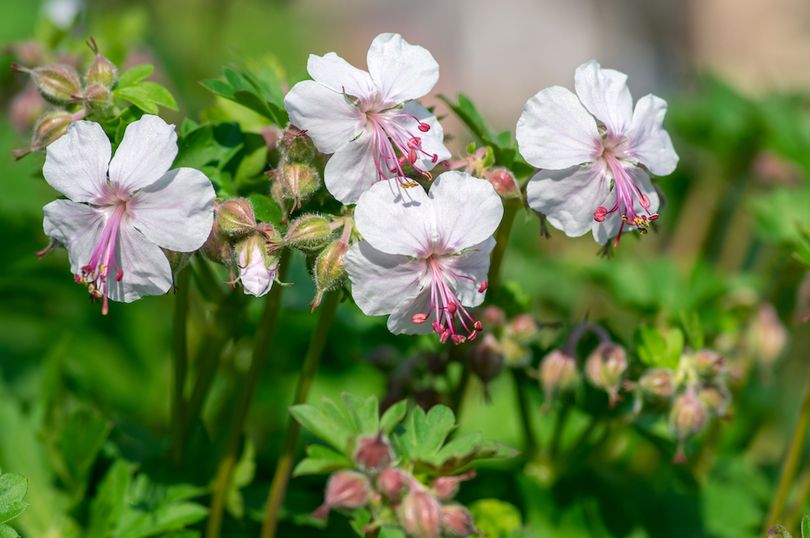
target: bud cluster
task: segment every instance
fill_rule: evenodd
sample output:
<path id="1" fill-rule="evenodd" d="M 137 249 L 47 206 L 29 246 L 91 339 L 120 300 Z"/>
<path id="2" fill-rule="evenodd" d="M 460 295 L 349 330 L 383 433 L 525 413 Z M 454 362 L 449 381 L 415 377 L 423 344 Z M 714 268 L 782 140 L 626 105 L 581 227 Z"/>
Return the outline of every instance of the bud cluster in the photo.
<path id="1" fill-rule="evenodd" d="M 271 183 L 271 194 L 280 207 L 284 208 L 290 202 L 289 213 L 301 208 L 303 203 L 307 201 L 321 186 L 321 177 L 318 166 L 318 154 L 313 143 L 304 131 L 290 125 L 276 138 L 275 144 L 280 154 L 279 165 L 267 173 Z"/>
<path id="2" fill-rule="evenodd" d="M 467 148 L 466 156 L 448 163 L 450 169 L 459 169 L 471 175 L 485 179 L 490 182 L 495 190 L 502 198 L 507 199 L 521 198 L 520 188 L 512 171 L 503 167 L 494 167 L 495 160 L 492 148 L 488 146 L 476 148 L 475 144 L 471 143 Z"/>
<path id="3" fill-rule="evenodd" d="M 358 437 L 353 458 L 355 469 L 336 471 L 328 479 L 323 503 L 312 515 L 324 519 L 332 509 L 350 511 L 363 508 L 370 512 L 371 518 L 366 531 L 372 531 L 383 526 L 398 526 L 411 538 L 438 538 L 442 536 L 464 538 L 478 533 L 471 514 L 465 507 L 452 501 L 458 492 L 461 482 L 472 479 L 475 475 L 472 471 L 453 476 L 423 477 L 418 478 L 408 470 L 397 466 L 397 456 L 388 438 L 381 432 L 376 435 Z"/>

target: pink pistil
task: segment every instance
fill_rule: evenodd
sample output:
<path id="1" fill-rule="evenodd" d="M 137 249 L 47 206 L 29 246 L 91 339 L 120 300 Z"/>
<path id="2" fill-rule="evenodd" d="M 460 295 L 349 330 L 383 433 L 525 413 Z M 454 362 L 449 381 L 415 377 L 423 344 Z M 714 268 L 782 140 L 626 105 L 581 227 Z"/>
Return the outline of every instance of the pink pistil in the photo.
<path id="1" fill-rule="evenodd" d="M 118 262 L 116 258 L 121 224 L 126 214 L 126 203 L 120 202 L 115 207 L 112 213 L 108 218 L 100 237 L 91 255 L 90 261 L 81 268 L 82 274 L 74 276 L 77 283 L 87 286 L 92 300 L 102 299 L 102 314 L 106 315 L 108 311 L 108 292 L 109 288 L 108 277 L 112 270 L 116 282 L 120 282 L 123 277 L 123 268 L 118 266 Z"/>
<path id="2" fill-rule="evenodd" d="M 617 247 L 625 225 L 632 226 L 642 233 L 646 233 L 651 223 L 658 218 L 658 214 L 648 211 L 651 204 L 648 196 L 644 194 L 617 158 L 609 149 L 603 152 L 602 158 L 613 176 L 616 199 L 615 205 L 609 209 L 603 206 L 598 207 L 594 213 L 594 221 L 603 222 L 608 215 L 618 211 L 622 221 L 614 243 Z M 637 200 L 646 214 L 640 214 L 635 211 Z"/>
<path id="3" fill-rule="evenodd" d="M 407 179 L 403 168 L 407 162 L 419 173 L 428 178 L 432 177 L 430 173 L 415 164 L 421 155 L 427 157 L 434 163 L 438 161 L 438 155 L 429 153 L 422 148 L 422 140 L 420 136 L 403 126 L 401 120 L 405 118 L 415 120 L 418 131 L 425 133 L 430 130 L 431 126 L 412 115 L 390 109 L 379 112 L 366 111 L 366 115 L 371 131 L 372 143 L 374 155 L 374 162 L 380 179 L 385 179 L 392 173 L 404 187 L 414 186 L 413 182 Z"/>

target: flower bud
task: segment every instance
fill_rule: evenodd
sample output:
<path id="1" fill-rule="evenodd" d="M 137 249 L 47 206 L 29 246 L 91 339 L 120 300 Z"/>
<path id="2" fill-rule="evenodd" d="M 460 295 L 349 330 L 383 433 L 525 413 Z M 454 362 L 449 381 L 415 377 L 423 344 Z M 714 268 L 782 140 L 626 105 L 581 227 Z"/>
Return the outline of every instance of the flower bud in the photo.
<path id="1" fill-rule="evenodd" d="M 500 340 L 500 349 L 506 363 L 511 367 L 521 367 L 527 365 L 531 360 L 532 356 L 531 351 L 527 345 L 521 342 L 507 331 Z"/>
<path id="2" fill-rule="evenodd" d="M 599 345 L 591 354 L 586 361 L 585 370 L 589 381 L 595 386 L 608 392 L 612 407 L 618 399 L 618 392 L 621 385 L 622 377 L 628 365 L 626 353 L 623 347 L 607 342 Z"/>
<path id="3" fill-rule="evenodd" d="M 469 359 L 469 366 L 473 373 L 485 384 L 489 383 L 502 371 L 504 364 L 504 358 L 500 351 L 500 347 L 497 341 L 493 335 L 489 333 L 483 337 L 481 341 L 473 350 Z"/>
<path id="4" fill-rule="evenodd" d="M 299 162 L 308 163 L 315 159 L 317 155 L 317 151 L 310 137 L 303 130 L 291 125 L 283 131 L 279 145 L 284 157 L 287 162 Z"/>
<path id="5" fill-rule="evenodd" d="M 39 119 L 34 127 L 30 148 L 13 152 L 17 160 L 30 152 L 42 150 L 66 133 L 69 126 L 73 120 L 73 116 L 69 112 L 61 110 L 53 110 L 46 113 Z"/>
<path id="6" fill-rule="evenodd" d="M 520 189 L 512 172 L 508 169 L 499 167 L 486 172 L 483 176 L 490 182 L 497 193 L 503 198 L 507 199 L 520 197 Z"/>
<path id="7" fill-rule="evenodd" d="M 9 106 L 9 119 L 13 127 L 20 133 L 29 133 L 44 110 L 45 104 L 43 99 L 33 84 L 28 84 L 20 93 L 15 96 Z"/>
<path id="8" fill-rule="evenodd" d="M 426 491 L 418 489 L 411 489 L 401 503 L 397 512 L 399 522 L 402 528 L 410 538 L 438 538 L 441 532 L 441 523 L 442 507 L 438 501 Z"/>
<path id="9" fill-rule="evenodd" d="M 697 393 L 698 397 L 708 411 L 718 418 L 726 417 L 728 414 L 728 409 L 731 402 L 731 394 L 725 384 L 719 383 L 714 383 L 701 386 Z"/>
<path id="10" fill-rule="evenodd" d="M 475 477 L 475 472 L 472 470 L 462 474 L 454 476 L 442 476 L 435 479 L 431 488 L 437 499 L 444 501 L 452 499 L 458 492 L 460 483 L 464 481 L 470 480 Z"/>
<path id="11" fill-rule="evenodd" d="M 577 381 L 578 377 L 576 362 L 574 358 L 557 349 L 555 349 L 545 356 L 542 360 L 540 366 L 539 379 L 545 393 L 547 401 L 552 399 L 557 394 L 568 391 L 574 387 Z"/>
<path id="12" fill-rule="evenodd" d="M 316 288 L 316 295 L 311 306 L 313 311 L 319 306 L 324 294 L 337 288 L 343 281 L 346 274 L 344 264 L 343 257 L 348 247 L 341 239 L 337 239 L 324 248 L 317 257 L 313 268 L 313 272 Z"/>
<path id="13" fill-rule="evenodd" d="M 694 363 L 697 374 L 702 378 L 707 379 L 712 379 L 725 372 L 725 363 L 724 359 L 720 354 L 710 350 L 700 350 L 694 354 Z"/>
<path id="14" fill-rule="evenodd" d="M 301 215 L 289 225 L 287 233 L 284 238 L 285 243 L 289 246 L 306 251 L 317 251 L 325 247 L 333 237 L 329 220 L 320 215 L 314 214 Z"/>
<path id="15" fill-rule="evenodd" d="M 638 384 L 643 396 L 654 401 L 669 400 L 674 396 L 675 386 L 674 374 L 672 370 L 665 368 L 650 368 L 640 378 Z"/>
<path id="16" fill-rule="evenodd" d="M 55 104 L 67 104 L 77 100 L 81 92 L 81 83 L 79 75 L 75 68 L 66 64 L 52 64 L 52 65 L 30 69 L 14 65 L 13 68 L 20 71 L 29 73 L 40 94 L 48 101 Z"/>
<path id="17" fill-rule="evenodd" d="M 512 319 L 507 326 L 509 332 L 520 344 L 526 344 L 536 337 L 539 331 L 537 324 L 532 316 L 528 314 L 521 314 Z"/>
<path id="18" fill-rule="evenodd" d="M 783 352 L 787 344 L 788 334 L 774 307 L 769 304 L 761 305 L 749 330 L 749 343 L 755 356 L 763 366 L 770 366 Z"/>
<path id="19" fill-rule="evenodd" d="M 505 314 L 502 309 L 494 305 L 490 305 L 483 309 L 481 314 L 481 318 L 485 325 L 491 327 L 498 327 L 506 323 L 506 319 Z"/>
<path id="20" fill-rule="evenodd" d="M 441 521 L 442 531 L 445 535 L 456 538 L 465 538 L 477 533 L 471 513 L 463 506 L 456 504 L 453 504 L 442 507 Z"/>
<path id="21" fill-rule="evenodd" d="M 768 529 L 767 538 L 793 538 L 793 536 L 784 526 L 780 525 L 776 525 Z"/>
<path id="22" fill-rule="evenodd" d="M 704 427 L 708 418 L 706 408 L 702 401 L 697 397 L 694 387 L 690 386 L 684 393 L 676 397 L 671 410 L 669 420 L 671 429 L 678 441 L 678 449 L 674 458 L 674 462 L 681 462 L 685 461 L 685 457 L 683 445 L 685 440 L 699 433 Z"/>
<path id="23" fill-rule="evenodd" d="M 91 38 L 88 43 L 95 56 L 85 75 L 85 80 L 88 85 L 98 84 L 110 90 L 117 80 L 117 68 L 113 63 L 100 53 L 95 40 Z"/>
<path id="24" fill-rule="evenodd" d="M 388 467 L 381 472 L 377 478 L 377 488 L 384 497 L 391 501 L 397 501 L 401 497 L 405 490 L 406 483 L 402 471 L 392 467 Z"/>
<path id="25" fill-rule="evenodd" d="M 357 442 L 356 449 L 354 455 L 354 460 L 360 468 L 368 472 L 375 473 L 389 467 L 393 460 L 394 454 L 388 439 L 381 433 L 371 436 L 360 437 Z"/>
<path id="26" fill-rule="evenodd" d="M 273 182 L 273 192 L 276 197 L 285 200 L 294 200 L 293 209 L 299 208 L 302 202 L 307 199 L 320 188 L 321 183 L 321 179 L 317 169 L 308 164 L 297 162 L 285 163 L 278 168 L 270 172 L 270 177 Z"/>
<path id="27" fill-rule="evenodd" d="M 201 250 L 204 255 L 210 260 L 216 263 L 223 264 L 227 264 L 230 260 L 230 246 L 225 242 L 223 240 L 219 233 L 216 223 L 214 223 L 208 237 Z"/>
<path id="28" fill-rule="evenodd" d="M 340 471 L 331 475 L 327 483 L 324 503 L 315 511 L 313 515 L 320 518 L 326 517 L 329 511 L 334 508 L 355 509 L 365 506 L 371 498 L 371 488 L 367 478 L 362 474 L 351 471 Z"/>
<path id="29" fill-rule="evenodd" d="M 101 84 L 96 83 L 90 85 L 85 88 L 82 94 L 83 100 L 91 106 L 98 108 L 104 108 L 110 106 L 112 103 L 112 94 L 109 88 Z"/>
<path id="30" fill-rule="evenodd" d="M 265 295 L 271 288 L 275 280 L 279 262 L 277 257 L 269 254 L 264 236 L 259 233 L 255 234 L 237 243 L 235 248 L 239 273 L 239 280 L 242 284 L 245 293 L 258 297 Z"/>
<path id="31" fill-rule="evenodd" d="M 221 236 L 227 240 L 239 240 L 254 234 L 256 230 L 256 221 L 253 208 L 251 204 L 247 199 L 241 198 L 233 198 L 223 202 L 217 207 L 216 222 L 217 229 Z"/>

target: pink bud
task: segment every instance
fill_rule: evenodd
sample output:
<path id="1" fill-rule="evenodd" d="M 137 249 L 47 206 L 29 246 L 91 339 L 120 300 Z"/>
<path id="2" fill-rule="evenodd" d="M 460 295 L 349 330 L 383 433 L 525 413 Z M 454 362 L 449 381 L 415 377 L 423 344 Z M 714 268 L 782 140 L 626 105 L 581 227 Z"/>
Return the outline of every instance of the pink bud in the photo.
<path id="1" fill-rule="evenodd" d="M 700 350 L 694 354 L 694 362 L 697 373 L 703 378 L 711 379 L 721 374 L 725 371 L 725 363 L 724 359 L 719 353 L 709 350 Z"/>
<path id="2" fill-rule="evenodd" d="M 356 449 L 354 455 L 354 461 L 363 469 L 369 472 L 378 472 L 384 469 L 390 465 L 394 456 L 391 446 L 387 438 L 381 432 L 377 435 L 358 438 Z"/>
<path id="3" fill-rule="evenodd" d="M 219 233 L 223 238 L 233 240 L 239 240 L 248 236 L 254 233 L 256 229 L 256 221 L 252 205 L 247 199 L 241 198 L 232 198 L 219 204 L 216 210 L 216 226 Z"/>
<path id="4" fill-rule="evenodd" d="M 459 484 L 464 481 L 470 480 L 475 477 L 475 472 L 471 470 L 460 475 L 452 476 L 445 476 L 439 477 L 434 481 L 431 489 L 439 500 L 445 501 L 453 498 L 457 493 L 459 488 Z"/>
<path id="5" fill-rule="evenodd" d="M 506 322 L 506 318 L 503 310 L 496 306 L 487 306 L 483 311 L 481 316 L 484 321 L 491 326 L 498 326 L 502 325 Z"/>
<path id="6" fill-rule="evenodd" d="M 315 511 L 313 515 L 320 518 L 326 517 L 329 511 L 334 508 L 356 509 L 364 506 L 369 502 L 371 495 L 370 485 L 366 477 L 359 473 L 351 471 L 339 471 L 330 476 L 327 484 L 324 504 Z"/>
<path id="7" fill-rule="evenodd" d="M 599 345 L 586 360 L 585 369 L 589 381 L 595 386 L 609 393 L 611 407 L 618 401 L 618 392 L 621 386 L 622 377 L 628 366 L 627 356 L 624 348 L 610 342 L 606 342 Z"/>
<path id="8" fill-rule="evenodd" d="M 678 451 L 675 456 L 675 461 L 680 462 L 685 461 L 685 457 L 683 453 L 683 445 L 684 441 L 702 431 L 707 421 L 707 412 L 704 404 L 698 397 L 693 386 L 689 386 L 685 392 L 676 398 L 673 404 L 669 419 L 670 427 L 679 442 Z"/>
<path id="9" fill-rule="evenodd" d="M 487 179 L 499 195 L 503 198 L 520 198 L 520 190 L 518 185 L 512 172 L 505 168 L 496 168 L 484 173 L 485 179 Z"/>
<path id="10" fill-rule="evenodd" d="M 674 374 L 672 370 L 665 368 L 653 368 L 646 371 L 640 378 L 638 383 L 642 393 L 646 397 L 653 400 L 668 400 L 673 397 L 675 390 L 675 385 Z"/>
<path id="11" fill-rule="evenodd" d="M 397 515 L 401 526 L 408 536 L 412 538 L 438 538 L 441 531 L 441 523 L 442 507 L 437 499 L 424 490 L 411 489 L 400 505 Z"/>
<path id="12" fill-rule="evenodd" d="M 383 470 L 379 475 L 377 479 L 377 487 L 381 494 L 389 500 L 394 501 L 399 500 L 405 489 L 405 479 L 401 470 L 390 467 Z"/>
<path id="13" fill-rule="evenodd" d="M 465 538 L 474 534 L 477 532 L 472 516 L 466 508 L 457 504 L 453 504 L 442 507 L 442 531 L 448 536 L 456 538 Z"/>
<path id="14" fill-rule="evenodd" d="M 539 378 L 547 399 L 551 399 L 560 392 L 564 392 L 570 390 L 576 384 L 578 376 L 576 362 L 574 358 L 566 354 L 560 350 L 553 350 L 543 358 L 540 367 Z"/>

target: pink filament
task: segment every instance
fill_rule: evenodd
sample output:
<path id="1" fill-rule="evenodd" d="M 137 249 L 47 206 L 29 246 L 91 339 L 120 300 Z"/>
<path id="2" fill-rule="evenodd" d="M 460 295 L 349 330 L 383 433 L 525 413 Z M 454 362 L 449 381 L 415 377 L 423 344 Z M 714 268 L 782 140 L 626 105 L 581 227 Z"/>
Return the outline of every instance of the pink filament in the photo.
<path id="1" fill-rule="evenodd" d="M 123 268 L 118 266 L 116 255 L 120 232 L 120 226 L 126 212 L 126 203 L 119 203 L 108 218 L 98 242 L 93 251 L 89 262 L 81 268 L 82 276 L 76 275 L 77 282 L 87 285 L 93 299 L 102 298 L 102 314 L 106 315 L 108 311 L 108 276 L 112 271 L 115 276 L 116 281 L 120 282 L 123 277 Z"/>

